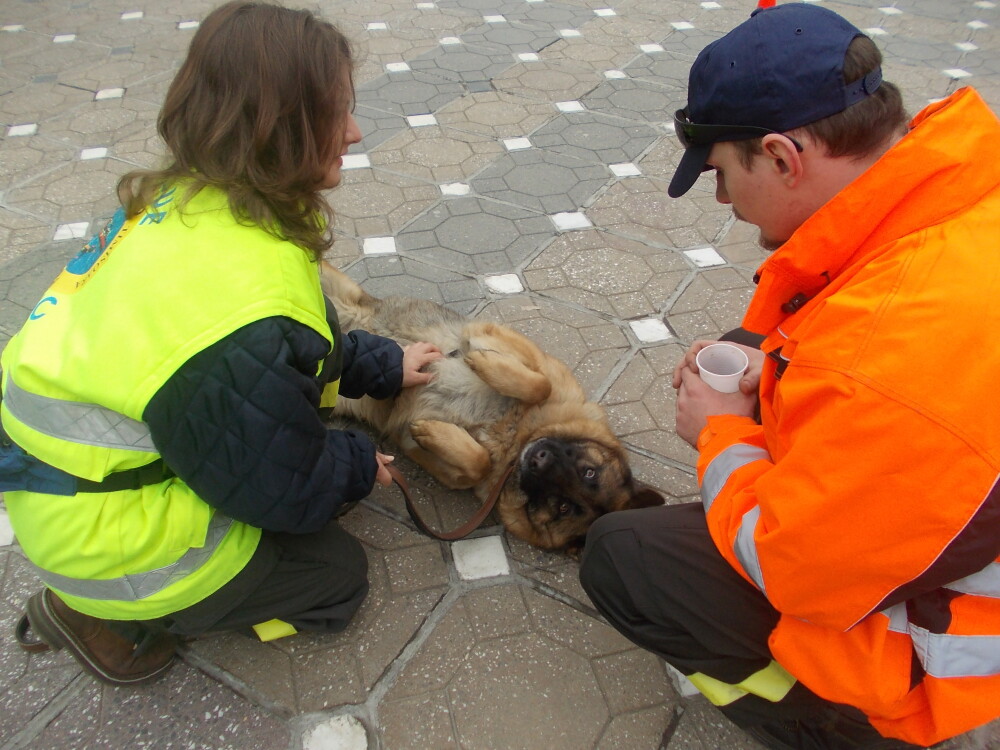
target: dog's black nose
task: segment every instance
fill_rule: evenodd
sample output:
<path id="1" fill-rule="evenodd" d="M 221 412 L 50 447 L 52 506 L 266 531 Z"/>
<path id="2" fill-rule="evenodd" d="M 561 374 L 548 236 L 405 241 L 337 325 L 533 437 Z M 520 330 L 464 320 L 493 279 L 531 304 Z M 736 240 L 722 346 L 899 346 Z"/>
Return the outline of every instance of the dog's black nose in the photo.
<path id="1" fill-rule="evenodd" d="M 529 463 L 532 469 L 538 471 L 543 469 L 550 464 L 552 460 L 552 456 L 551 452 L 543 447 L 541 447 L 534 451 L 530 458 Z"/>

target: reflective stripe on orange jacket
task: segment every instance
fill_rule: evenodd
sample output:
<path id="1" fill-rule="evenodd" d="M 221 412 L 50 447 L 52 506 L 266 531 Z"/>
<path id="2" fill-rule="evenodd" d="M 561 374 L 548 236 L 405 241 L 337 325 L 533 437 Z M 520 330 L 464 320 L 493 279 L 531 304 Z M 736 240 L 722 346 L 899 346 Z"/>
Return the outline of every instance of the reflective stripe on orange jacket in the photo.
<path id="1" fill-rule="evenodd" d="M 745 417 L 712 416 L 699 438 L 699 478 L 711 534 L 729 563 L 757 586 L 783 615 L 769 642 L 774 656 L 791 674 L 824 698 L 862 708 L 881 733 L 928 745 L 1000 717 L 1000 406 L 1000 151 L 1000 123 L 973 89 L 963 89 L 919 113 L 905 138 L 812 217 L 760 269 L 758 287 L 744 321 L 745 328 L 768 335 L 762 348 L 768 353 L 761 385 L 762 426 Z M 795 313 L 782 312 L 783 305 L 798 295 L 806 302 Z"/>

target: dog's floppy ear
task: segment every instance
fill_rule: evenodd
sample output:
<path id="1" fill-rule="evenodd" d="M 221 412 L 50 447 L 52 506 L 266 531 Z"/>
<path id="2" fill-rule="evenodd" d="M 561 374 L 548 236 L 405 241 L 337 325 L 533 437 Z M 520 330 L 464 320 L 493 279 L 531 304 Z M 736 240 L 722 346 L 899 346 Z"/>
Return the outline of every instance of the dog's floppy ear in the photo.
<path id="1" fill-rule="evenodd" d="M 637 509 L 657 506 L 665 504 L 666 500 L 660 492 L 652 487 L 636 481 L 633 486 L 631 494 L 615 510 Z"/>

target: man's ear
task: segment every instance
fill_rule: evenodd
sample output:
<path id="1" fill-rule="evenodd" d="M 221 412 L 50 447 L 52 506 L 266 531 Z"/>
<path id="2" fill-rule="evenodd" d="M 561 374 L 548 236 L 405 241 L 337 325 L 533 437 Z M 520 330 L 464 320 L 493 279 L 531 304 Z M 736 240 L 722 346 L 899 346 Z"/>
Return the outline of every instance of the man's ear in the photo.
<path id="1" fill-rule="evenodd" d="M 781 177 L 787 183 L 794 185 L 801 179 L 803 170 L 801 155 L 789 137 L 777 133 L 765 135 L 762 140 L 762 147 L 764 156 L 769 159 L 773 168 Z"/>

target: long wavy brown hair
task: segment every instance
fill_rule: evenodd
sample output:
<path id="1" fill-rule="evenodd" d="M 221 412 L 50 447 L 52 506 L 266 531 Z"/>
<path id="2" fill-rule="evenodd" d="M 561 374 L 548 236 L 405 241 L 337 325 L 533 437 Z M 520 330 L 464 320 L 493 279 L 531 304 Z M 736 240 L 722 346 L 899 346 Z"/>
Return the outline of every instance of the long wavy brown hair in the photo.
<path id="1" fill-rule="evenodd" d="M 266 3 L 237 0 L 218 7 L 207 16 L 192 39 L 188 55 L 169 88 L 156 126 L 169 151 L 168 163 L 163 169 L 133 171 L 118 182 L 118 196 L 129 217 L 144 211 L 164 185 L 183 179 L 189 186 L 180 205 L 208 185 L 227 193 L 233 216 L 304 248 L 318 260 L 331 244 L 332 210 L 319 192 L 330 164 L 341 155 L 347 117 L 353 105 L 352 54 L 349 42 L 335 26 L 304 10 L 294 10 Z"/>

